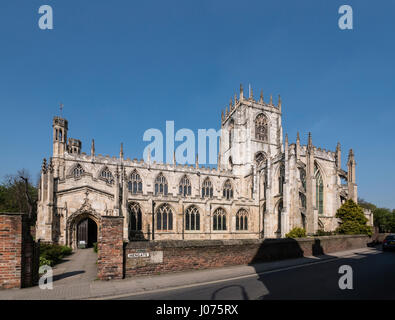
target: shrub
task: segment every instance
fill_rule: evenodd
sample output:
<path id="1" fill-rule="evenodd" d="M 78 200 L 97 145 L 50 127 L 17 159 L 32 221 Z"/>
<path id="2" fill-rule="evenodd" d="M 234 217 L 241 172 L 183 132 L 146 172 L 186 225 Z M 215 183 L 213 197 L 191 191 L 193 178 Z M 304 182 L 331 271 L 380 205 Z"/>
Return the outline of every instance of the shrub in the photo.
<path id="1" fill-rule="evenodd" d="M 40 255 L 39 261 L 39 265 L 40 267 L 44 265 L 46 265 L 51 266 L 52 262 L 52 261 L 49 260 L 41 256 Z"/>
<path id="2" fill-rule="evenodd" d="M 95 253 L 96 252 L 97 254 L 98 250 L 98 245 L 96 241 L 93 245 L 93 249 Z"/>
<path id="3" fill-rule="evenodd" d="M 41 260 L 45 264 L 52 266 L 60 262 L 64 256 L 70 255 L 72 253 L 72 249 L 70 247 L 58 245 L 56 244 L 40 244 L 40 264 L 41 266 Z"/>
<path id="4" fill-rule="evenodd" d="M 306 237 L 306 233 L 305 229 L 297 227 L 294 227 L 290 232 L 286 234 L 286 238 L 299 238 Z"/>
<path id="5" fill-rule="evenodd" d="M 338 228 L 335 230 L 340 234 L 366 234 L 370 236 L 372 235 L 372 228 L 366 224 L 368 220 L 365 216 L 361 207 L 352 200 L 350 199 L 345 202 L 337 211 L 336 216 L 340 220 Z"/>
<path id="6" fill-rule="evenodd" d="M 316 234 L 314 235 L 319 236 L 327 236 L 334 235 L 337 233 L 333 231 L 331 231 L 317 230 Z"/>

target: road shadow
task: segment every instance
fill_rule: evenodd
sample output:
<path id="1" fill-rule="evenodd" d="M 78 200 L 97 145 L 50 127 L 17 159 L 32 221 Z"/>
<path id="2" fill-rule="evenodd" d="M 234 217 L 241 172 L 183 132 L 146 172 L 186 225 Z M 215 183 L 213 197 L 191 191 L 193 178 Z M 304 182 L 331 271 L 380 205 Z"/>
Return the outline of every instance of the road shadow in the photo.
<path id="1" fill-rule="evenodd" d="M 56 281 L 70 277 L 80 274 L 85 273 L 85 271 L 83 270 L 77 270 L 79 271 L 75 271 L 63 273 L 58 275 L 54 275 L 53 277 L 53 281 Z"/>
<path id="2" fill-rule="evenodd" d="M 255 255 L 249 264 L 249 265 L 253 267 L 258 276 L 257 281 L 261 282 L 263 286 L 268 292 L 268 294 L 263 294 L 257 299 L 263 299 L 269 296 L 272 289 L 265 280 L 265 276 L 264 272 L 276 270 L 286 269 L 292 266 L 312 264 L 325 260 L 335 259 L 337 257 L 326 254 L 319 238 L 315 238 L 312 244 L 310 239 L 305 241 L 298 241 L 292 238 L 285 238 L 279 239 L 266 239 L 262 241 Z M 285 262 L 289 259 L 289 263 Z"/>
<path id="3" fill-rule="evenodd" d="M 217 295 L 221 293 L 221 291 L 223 291 L 232 288 L 239 288 L 241 292 L 242 299 L 239 300 L 249 300 L 249 297 L 246 291 L 244 286 L 240 285 L 227 285 L 216 290 L 212 293 L 210 301 L 211 300 L 217 300 Z M 224 300 L 220 298 L 219 300 Z"/>

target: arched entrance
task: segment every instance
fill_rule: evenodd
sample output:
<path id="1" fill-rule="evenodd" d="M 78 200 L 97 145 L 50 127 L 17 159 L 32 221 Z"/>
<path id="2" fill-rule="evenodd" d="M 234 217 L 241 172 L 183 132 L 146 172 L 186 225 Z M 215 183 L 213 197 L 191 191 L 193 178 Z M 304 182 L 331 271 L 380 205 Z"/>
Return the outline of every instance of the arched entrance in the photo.
<path id="1" fill-rule="evenodd" d="M 85 248 L 93 247 L 93 244 L 97 242 L 98 227 L 95 221 L 88 217 L 83 219 L 77 224 L 77 243 L 78 247 L 87 247 Z"/>
<path id="2" fill-rule="evenodd" d="M 74 249 L 74 250 L 80 247 L 84 247 L 93 246 L 93 243 L 98 242 L 98 238 L 100 221 L 100 217 L 96 213 L 92 211 L 88 212 L 83 212 L 77 211 L 68 218 L 67 223 L 67 235 L 66 243 Z M 80 245 L 80 241 L 85 241 L 85 245 Z"/>

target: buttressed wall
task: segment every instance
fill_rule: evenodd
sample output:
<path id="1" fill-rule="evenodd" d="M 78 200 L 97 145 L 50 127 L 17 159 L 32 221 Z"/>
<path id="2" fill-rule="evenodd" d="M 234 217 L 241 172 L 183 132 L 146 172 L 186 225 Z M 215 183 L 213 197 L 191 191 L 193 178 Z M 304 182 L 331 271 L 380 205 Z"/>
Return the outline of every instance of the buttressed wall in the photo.
<path id="1" fill-rule="evenodd" d="M 38 208 L 37 235 L 42 241 L 62 243 L 76 247 L 79 236 L 79 225 L 88 218 L 99 228 L 103 216 L 123 216 L 123 239 L 127 241 L 137 239 L 162 240 L 239 239 L 281 238 L 293 227 L 304 227 L 311 235 L 319 229 L 333 231 L 337 225 L 335 214 L 342 202 L 349 198 L 357 201 L 357 193 L 354 152 L 350 151 L 347 172 L 341 168 L 341 148 L 339 143 L 334 151 L 314 147 L 310 133 L 307 145 L 301 145 L 299 133 L 295 143 L 289 143 L 287 134 L 283 140 L 282 105 L 280 96 L 276 106 L 272 98 L 266 103 L 261 92 L 259 100 L 255 100 L 251 89 L 246 99 L 241 85 L 239 97 L 235 96 L 221 116 L 221 132 L 217 168 L 208 168 L 192 165 L 168 164 L 125 158 L 122 144 L 119 156 L 104 156 L 95 154 L 95 144 L 93 139 L 90 154 L 83 153 L 81 140 L 68 138 L 68 120 L 58 117 L 53 118 L 53 152 L 48 164 L 45 159 L 42 165 Z"/>

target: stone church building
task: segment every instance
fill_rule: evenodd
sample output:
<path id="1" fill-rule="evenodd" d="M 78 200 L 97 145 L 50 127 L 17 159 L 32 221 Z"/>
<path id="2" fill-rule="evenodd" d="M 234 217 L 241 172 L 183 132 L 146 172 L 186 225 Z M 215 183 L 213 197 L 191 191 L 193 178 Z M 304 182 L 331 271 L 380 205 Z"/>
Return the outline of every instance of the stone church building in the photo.
<path id="1" fill-rule="evenodd" d="M 346 199 L 357 200 L 357 192 L 354 154 L 351 149 L 348 154 L 347 171 L 341 168 L 341 150 L 339 142 L 334 152 L 313 146 L 312 136 L 309 132 L 307 145 L 301 145 L 298 133 L 295 143 L 289 143 L 288 136 L 283 140 L 282 113 L 281 98 L 275 106 L 270 96 L 270 102 L 264 102 L 262 92 L 259 100 L 255 100 L 251 88 L 247 99 L 241 85 L 239 97 L 235 96 L 221 116 L 221 130 L 217 168 L 200 167 L 197 160 L 195 165 L 170 164 L 124 158 L 122 144 L 119 156 L 104 156 L 95 153 L 94 140 L 89 154 L 82 152 L 81 140 L 68 138 L 68 120 L 56 116 L 53 120 L 53 152 L 48 164 L 44 158 L 41 172 L 36 235 L 42 241 L 69 245 L 75 248 L 80 244 L 90 245 L 97 241 L 102 216 L 123 216 L 123 241 L 143 240 L 238 239 L 281 238 L 294 227 L 304 227 L 309 235 L 320 230 L 331 231 L 337 227 L 336 211 Z"/>

